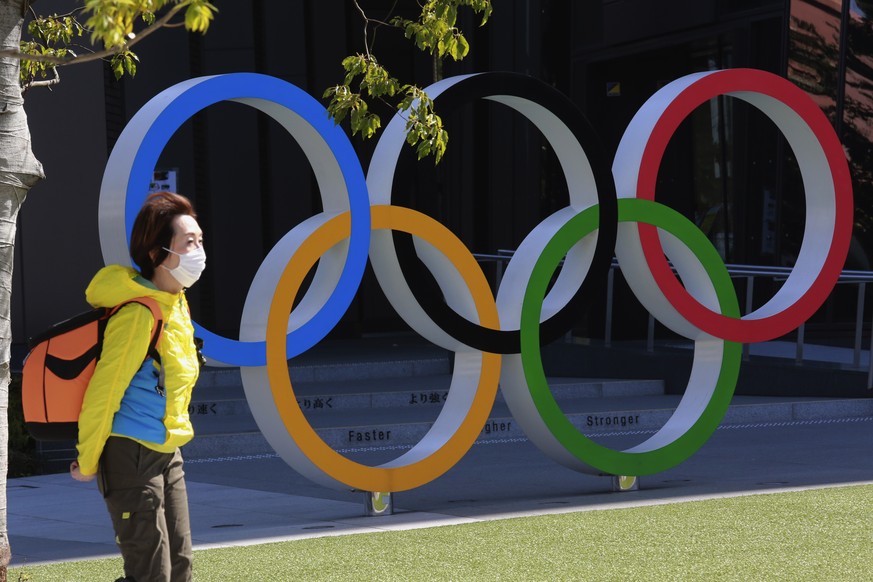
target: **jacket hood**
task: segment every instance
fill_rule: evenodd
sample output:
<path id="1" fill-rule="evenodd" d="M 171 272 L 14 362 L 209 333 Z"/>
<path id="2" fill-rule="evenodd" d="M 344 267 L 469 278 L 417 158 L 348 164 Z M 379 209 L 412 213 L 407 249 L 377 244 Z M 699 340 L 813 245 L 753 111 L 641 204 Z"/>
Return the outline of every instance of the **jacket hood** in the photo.
<path id="1" fill-rule="evenodd" d="M 111 265 L 103 268 L 96 274 L 86 289 L 86 300 L 94 307 L 113 307 L 125 301 L 139 297 L 152 297 L 161 304 L 172 305 L 177 299 L 177 295 L 145 286 L 136 281 L 139 274 L 134 268 L 118 265 Z"/>

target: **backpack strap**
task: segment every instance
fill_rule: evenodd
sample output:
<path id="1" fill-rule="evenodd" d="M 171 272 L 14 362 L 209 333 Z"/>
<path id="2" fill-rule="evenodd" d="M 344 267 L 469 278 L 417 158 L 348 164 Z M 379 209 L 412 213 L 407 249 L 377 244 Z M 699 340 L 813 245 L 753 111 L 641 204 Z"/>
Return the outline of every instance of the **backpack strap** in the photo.
<path id="1" fill-rule="evenodd" d="M 128 300 L 121 303 L 112 308 L 107 316 L 111 317 L 122 307 L 130 303 L 138 303 L 146 307 L 151 311 L 153 318 L 153 324 L 151 337 L 147 351 L 147 358 L 151 357 L 159 364 L 159 383 L 156 388 L 163 396 L 165 383 L 165 374 L 160 355 L 157 349 L 160 342 L 164 322 L 163 319 L 163 314 L 157 301 L 153 298 L 144 296 Z"/>

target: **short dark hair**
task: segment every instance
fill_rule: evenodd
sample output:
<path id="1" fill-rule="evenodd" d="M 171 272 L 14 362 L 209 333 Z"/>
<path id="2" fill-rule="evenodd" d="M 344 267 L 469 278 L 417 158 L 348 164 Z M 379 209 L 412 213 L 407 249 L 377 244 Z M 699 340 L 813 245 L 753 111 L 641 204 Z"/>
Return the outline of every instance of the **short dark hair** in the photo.
<path id="1" fill-rule="evenodd" d="M 130 256 L 138 267 L 143 277 L 150 280 L 154 276 L 155 268 L 165 260 L 168 254 L 164 247 L 170 246 L 174 232 L 173 220 L 180 215 L 188 215 L 196 220 L 197 216 L 192 204 L 187 198 L 178 194 L 164 191 L 148 195 L 134 222 L 130 242 Z"/>

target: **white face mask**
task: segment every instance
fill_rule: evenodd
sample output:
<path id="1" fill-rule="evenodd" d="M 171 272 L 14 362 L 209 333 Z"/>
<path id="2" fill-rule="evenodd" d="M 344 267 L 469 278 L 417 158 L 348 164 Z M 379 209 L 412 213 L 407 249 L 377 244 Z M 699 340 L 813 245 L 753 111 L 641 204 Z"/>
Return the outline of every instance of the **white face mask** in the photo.
<path id="1" fill-rule="evenodd" d="M 169 271 L 170 275 L 185 288 L 188 288 L 197 282 L 205 267 L 206 263 L 206 254 L 202 245 L 185 254 L 180 254 L 165 248 L 166 251 L 176 255 L 180 258 L 179 265 L 172 269 L 162 265 L 161 266 Z"/>

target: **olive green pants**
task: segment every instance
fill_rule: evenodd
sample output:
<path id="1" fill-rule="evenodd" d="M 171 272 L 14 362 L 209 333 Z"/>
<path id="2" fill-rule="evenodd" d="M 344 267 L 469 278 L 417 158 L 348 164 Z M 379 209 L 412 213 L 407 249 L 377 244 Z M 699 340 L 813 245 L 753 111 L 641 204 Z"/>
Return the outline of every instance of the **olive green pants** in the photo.
<path id="1" fill-rule="evenodd" d="M 181 452 L 161 453 L 149 449 L 130 439 L 110 436 L 105 446 L 98 477 L 98 487 L 104 496 L 124 562 L 125 576 L 138 582 L 188 582 L 192 580 L 192 548 L 187 496 Z"/>

